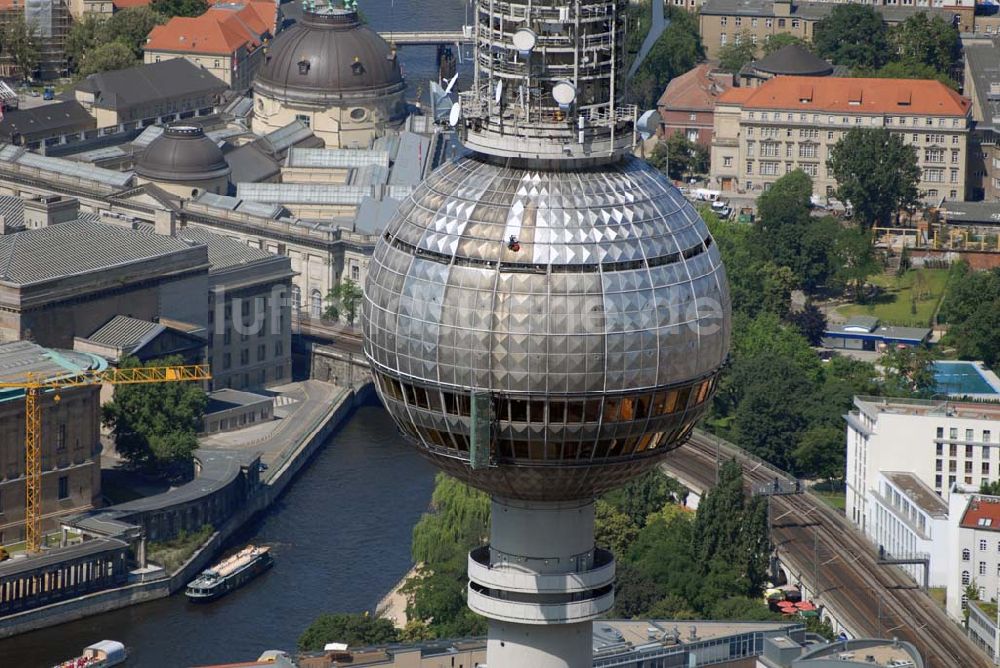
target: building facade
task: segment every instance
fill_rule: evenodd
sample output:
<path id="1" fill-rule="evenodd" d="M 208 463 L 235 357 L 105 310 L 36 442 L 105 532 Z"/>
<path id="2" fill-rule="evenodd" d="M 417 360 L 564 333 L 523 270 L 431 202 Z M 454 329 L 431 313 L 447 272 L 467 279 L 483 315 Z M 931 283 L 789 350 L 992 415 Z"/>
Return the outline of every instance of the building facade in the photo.
<path id="1" fill-rule="evenodd" d="M 1000 201 L 1000 145 L 998 141 L 1000 118 L 1000 71 L 996 66 L 998 44 L 994 42 L 987 45 L 969 45 L 964 48 L 964 92 L 972 99 L 974 127 L 970 135 L 969 158 L 969 198 L 975 200 Z"/>
<path id="2" fill-rule="evenodd" d="M 218 3 L 198 17 L 174 17 L 164 24 L 153 28 L 144 47 L 144 63 L 156 63 L 175 58 L 184 58 L 213 75 L 235 90 L 245 90 L 249 88 L 258 69 L 263 62 L 265 45 L 274 36 L 280 17 L 277 3 L 254 0 L 242 3 Z"/>
<path id="3" fill-rule="evenodd" d="M 896 400 L 855 396 L 855 409 L 846 416 L 846 516 L 870 536 L 874 518 L 870 492 L 877 489 L 880 471 L 899 471 L 900 462 L 907 462 L 906 471 L 946 501 L 955 483 L 977 487 L 1000 479 L 1000 405 L 948 401 Z"/>
<path id="4" fill-rule="evenodd" d="M 1000 585 L 1000 497 L 975 493 L 974 486 L 955 485 L 949 503 L 952 519 L 947 547 L 949 562 L 946 607 L 951 618 L 962 621 L 968 605 L 967 588 L 973 587 L 979 601 L 996 601 Z"/>
<path id="5" fill-rule="evenodd" d="M 42 531 L 56 529 L 62 518 L 99 505 L 101 487 L 100 470 L 100 387 L 94 386 L 60 390 L 58 402 L 50 391 L 42 394 Z M 0 546 L 24 540 L 25 486 L 25 412 L 24 391 L 13 389 L 0 392 Z M 28 369 L 48 378 L 66 374 L 68 365 L 73 369 L 104 368 L 99 357 L 61 350 L 57 354 L 26 341 L 0 344 L 0 380 L 11 381 L 21 378 Z"/>
<path id="6" fill-rule="evenodd" d="M 970 130 L 972 126 L 972 102 L 938 81 L 819 77 L 784 77 L 778 76 L 753 89 L 733 89 L 719 97 L 715 113 L 715 135 L 712 142 L 711 177 L 720 189 L 759 194 L 783 175 L 799 168 L 812 178 L 815 195 L 833 196 L 837 184 L 827 165 L 831 148 L 852 128 L 887 128 L 916 149 L 921 175 L 918 186 L 920 197 L 928 204 L 964 199 Z"/>
<path id="7" fill-rule="evenodd" d="M 660 135 L 665 138 L 679 131 L 690 141 L 699 143 L 706 147 L 710 146 L 714 125 L 714 111 L 717 99 L 734 85 L 733 75 L 716 70 L 711 63 L 702 63 L 682 75 L 671 80 L 657 103 L 657 108 L 661 117 Z"/>

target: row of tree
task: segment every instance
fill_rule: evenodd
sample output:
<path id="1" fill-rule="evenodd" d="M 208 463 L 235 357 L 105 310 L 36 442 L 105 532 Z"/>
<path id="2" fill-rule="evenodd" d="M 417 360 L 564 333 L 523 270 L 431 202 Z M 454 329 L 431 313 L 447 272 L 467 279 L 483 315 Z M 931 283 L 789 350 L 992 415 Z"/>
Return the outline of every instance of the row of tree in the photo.
<path id="1" fill-rule="evenodd" d="M 1000 269 L 978 272 L 974 271 L 963 261 L 953 266 L 949 281 L 948 291 L 938 314 L 938 322 L 949 324 L 949 331 L 944 343 L 955 347 L 957 353 L 962 359 L 981 360 L 996 371 L 1000 371 Z"/>

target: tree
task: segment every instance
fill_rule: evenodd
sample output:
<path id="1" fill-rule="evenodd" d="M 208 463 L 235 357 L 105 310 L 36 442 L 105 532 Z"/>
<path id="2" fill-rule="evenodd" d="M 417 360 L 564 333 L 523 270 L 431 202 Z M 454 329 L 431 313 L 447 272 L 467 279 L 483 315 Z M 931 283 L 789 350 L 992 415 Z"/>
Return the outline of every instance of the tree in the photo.
<path id="1" fill-rule="evenodd" d="M 639 533 L 639 526 L 626 514 L 603 499 L 598 499 L 595 508 L 595 544 L 609 550 L 620 559 Z"/>
<path id="2" fill-rule="evenodd" d="M 65 49 L 68 66 L 71 72 L 77 72 L 86 54 L 97 46 L 102 39 L 106 39 L 107 35 L 106 19 L 93 14 L 86 14 L 80 19 L 73 22 L 66 38 Z"/>
<path id="3" fill-rule="evenodd" d="M 817 425 L 806 430 L 802 435 L 797 445 L 791 453 L 794 469 L 798 473 L 830 479 L 843 477 L 845 460 L 843 452 L 843 429 L 830 425 Z"/>
<path id="4" fill-rule="evenodd" d="M 129 46 L 119 41 L 112 41 L 95 47 L 85 53 L 83 60 L 79 68 L 79 73 L 84 76 L 100 72 L 123 69 L 134 65 L 138 62 Z"/>
<path id="5" fill-rule="evenodd" d="M 802 39 L 789 33 L 776 33 L 768 36 L 764 43 L 763 50 L 763 55 L 769 55 L 787 46 L 797 46 L 807 51 L 811 51 L 811 45 Z"/>
<path id="6" fill-rule="evenodd" d="M 736 34 L 734 40 L 728 43 L 721 48 L 718 55 L 721 69 L 735 75 L 739 73 L 741 69 L 755 58 L 757 49 L 752 40 L 752 35 L 748 30 Z"/>
<path id="7" fill-rule="evenodd" d="M 919 347 L 891 347 L 881 356 L 880 365 L 884 371 L 886 390 L 889 395 L 903 397 L 930 398 L 935 392 L 937 383 L 934 373 L 933 364 L 938 354 L 932 349 Z"/>
<path id="8" fill-rule="evenodd" d="M 836 242 L 835 252 L 842 262 L 839 272 L 839 277 L 843 284 L 853 288 L 854 300 L 860 303 L 865 301 L 865 295 L 864 286 L 869 276 L 878 272 L 881 268 L 875 257 L 871 241 L 871 234 L 861 229 L 852 228 L 844 230 L 839 236 Z"/>
<path id="9" fill-rule="evenodd" d="M 960 58 L 961 46 L 959 30 L 956 26 L 937 15 L 930 17 L 924 11 L 911 16 L 889 31 L 889 40 L 895 60 L 907 67 L 928 66 L 939 75 L 949 76 Z"/>
<path id="10" fill-rule="evenodd" d="M 835 6 L 828 16 L 815 25 L 813 41 L 817 54 L 837 64 L 853 68 L 858 67 L 879 68 L 888 60 L 889 53 L 887 31 L 880 14 L 871 6 L 854 3 Z"/>
<path id="11" fill-rule="evenodd" d="M 132 51 L 135 59 L 141 59 L 147 36 L 154 27 L 164 23 L 168 20 L 168 16 L 148 7 L 139 6 L 116 11 L 108 21 L 107 27 L 111 38 L 127 45 Z"/>
<path id="12" fill-rule="evenodd" d="M 1000 298 L 992 301 L 982 301 L 968 318 L 955 326 L 949 338 L 956 343 L 957 351 L 960 358 L 970 360 L 980 360 L 992 368 L 997 368 L 1000 363 Z"/>
<path id="13" fill-rule="evenodd" d="M 153 0 L 151 6 L 152 10 L 169 18 L 177 16 L 184 17 L 194 17 L 203 14 L 208 8 L 208 3 L 204 0 Z"/>
<path id="14" fill-rule="evenodd" d="M 114 399 L 102 406 L 102 421 L 112 432 L 117 452 L 132 466 L 153 473 L 171 476 L 188 471 L 198 446 L 197 435 L 207 403 L 205 392 L 195 383 L 168 382 L 119 386 L 115 388 Z M 175 356 L 149 362 L 144 366 L 157 366 L 183 364 L 182 358 Z M 121 368 L 133 368 L 143 366 L 134 358 L 128 357 L 120 364 Z"/>
<path id="15" fill-rule="evenodd" d="M 987 482 L 983 482 L 980 487 L 979 493 L 985 495 L 996 496 L 1000 495 L 1000 479 L 995 481 Z"/>
<path id="16" fill-rule="evenodd" d="M 344 643 L 350 646 L 365 646 L 391 644 L 398 641 L 399 635 L 390 620 L 379 617 L 373 617 L 367 614 L 347 613 L 325 614 L 314 620 L 298 639 L 298 650 L 303 651 L 320 651 L 328 643 L 335 642 Z"/>
<path id="17" fill-rule="evenodd" d="M 865 227 L 889 224 L 902 208 L 916 204 L 918 195 L 917 186 L 920 175 L 915 147 L 905 143 L 901 135 L 895 134 L 884 128 L 857 128 L 849 130 L 831 149 L 828 165 L 837 182 L 837 196 L 841 201 L 849 202 L 855 215 Z M 834 10 L 846 7 L 861 7 L 861 5 L 838 5 Z"/>
<path id="18" fill-rule="evenodd" d="M 328 293 L 326 299 L 328 306 L 324 314 L 327 319 L 338 319 L 341 314 L 346 318 L 349 324 L 353 325 L 357 312 L 357 308 L 363 296 L 363 291 L 357 283 L 348 278 L 344 278 L 333 288 Z"/>
<path id="19" fill-rule="evenodd" d="M 670 178 L 676 180 L 682 179 L 689 170 L 692 160 L 692 144 L 679 129 L 667 138 L 665 142 L 659 142 L 653 152 L 653 157 L 657 162 L 653 164 L 663 171 L 665 170 Z"/>
<path id="20" fill-rule="evenodd" d="M 13 62 L 23 80 L 34 78 L 37 72 L 39 60 L 39 37 L 37 27 L 34 22 L 27 21 L 21 12 L 5 23 L 0 34 L 0 43 L 4 52 Z"/>
<path id="21" fill-rule="evenodd" d="M 667 28 L 653 46 L 629 83 L 629 95 L 642 108 L 654 107 L 661 94 L 671 79 L 692 69 L 705 55 L 695 15 L 682 9 L 669 5 L 665 9 L 665 17 L 668 22 Z M 629 12 L 631 22 L 637 20 L 646 28 L 633 31 L 629 51 L 634 53 L 648 31 L 649 2 L 631 5 Z"/>
<path id="22" fill-rule="evenodd" d="M 825 314 L 810 301 L 802 310 L 791 312 L 786 316 L 786 321 L 790 324 L 813 346 L 821 346 L 823 335 L 827 328 L 827 320 Z"/>
<path id="23" fill-rule="evenodd" d="M 658 467 L 629 482 L 625 486 L 612 491 L 605 495 L 605 502 L 622 513 L 637 527 L 644 527 L 649 515 L 662 510 L 665 505 L 682 503 L 687 495 L 687 489 L 675 480 L 664 473 Z"/>
<path id="24" fill-rule="evenodd" d="M 872 78 L 937 80 L 953 89 L 957 89 L 958 85 L 948 74 L 940 72 L 931 66 L 923 63 L 910 63 L 899 61 L 892 61 L 877 69 L 856 68 L 852 72 L 852 76 Z"/>

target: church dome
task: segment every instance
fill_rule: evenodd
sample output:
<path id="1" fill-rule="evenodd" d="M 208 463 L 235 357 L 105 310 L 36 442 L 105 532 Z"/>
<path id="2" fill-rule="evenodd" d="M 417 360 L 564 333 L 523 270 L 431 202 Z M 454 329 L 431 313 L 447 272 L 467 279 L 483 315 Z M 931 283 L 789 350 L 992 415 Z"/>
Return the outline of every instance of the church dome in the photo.
<path id="1" fill-rule="evenodd" d="M 231 170 L 220 148 L 209 138 L 205 135 L 201 127 L 190 125 L 174 125 L 166 128 L 161 136 L 152 141 L 138 159 L 135 166 L 135 172 L 141 177 L 154 181 L 192 182 L 229 176 Z"/>
<path id="2" fill-rule="evenodd" d="M 400 92 L 405 86 L 400 67 L 394 51 L 385 40 L 372 29 L 361 23 L 355 11 L 331 8 L 305 11 L 302 20 L 273 39 L 255 82 L 255 91 L 285 102 L 325 106 L 348 99 L 355 100 L 375 98 Z"/>

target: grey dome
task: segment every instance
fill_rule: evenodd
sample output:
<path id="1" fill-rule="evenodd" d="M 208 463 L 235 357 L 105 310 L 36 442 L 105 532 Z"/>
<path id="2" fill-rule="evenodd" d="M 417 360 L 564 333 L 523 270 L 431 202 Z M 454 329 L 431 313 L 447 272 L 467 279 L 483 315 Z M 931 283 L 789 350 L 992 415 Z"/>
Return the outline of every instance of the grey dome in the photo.
<path id="1" fill-rule="evenodd" d="M 833 73 L 833 65 L 798 45 L 789 45 L 759 60 L 752 63 L 752 69 L 775 75 L 804 76 L 826 76 Z"/>
<path id="2" fill-rule="evenodd" d="M 151 142 L 135 163 L 135 171 L 139 176 L 156 181 L 167 181 L 183 183 L 211 179 L 230 175 L 231 170 L 220 148 L 209 138 L 205 136 L 202 128 L 192 125 L 175 125 L 166 128 L 162 134 Z"/>
<path id="3" fill-rule="evenodd" d="M 348 99 L 369 99 L 400 92 L 405 88 L 398 60 L 387 42 L 374 31 L 360 22 L 355 12 L 335 9 L 323 9 L 305 12 L 302 20 L 276 37 L 269 46 L 265 60 L 255 79 L 255 90 L 282 101 L 321 105 Z"/>
<path id="4" fill-rule="evenodd" d="M 366 284 L 363 320 L 366 353 L 384 403 L 401 428 L 437 466 L 477 487 L 501 496 L 534 500 L 585 498 L 617 486 L 656 463 L 664 452 L 685 440 L 705 408 L 728 350 L 730 297 L 718 250 L 698 213 L 661 174 L 637 158 L 569 173 L 505 166 L 466 156 L 437 170 L 402 204 L 375 249 Z M 469 464 L 471 424 L 468 397 L 472 391 L 489 393 L 496 419 L 492 422 L 495 466 L 473 470 Z"/>

